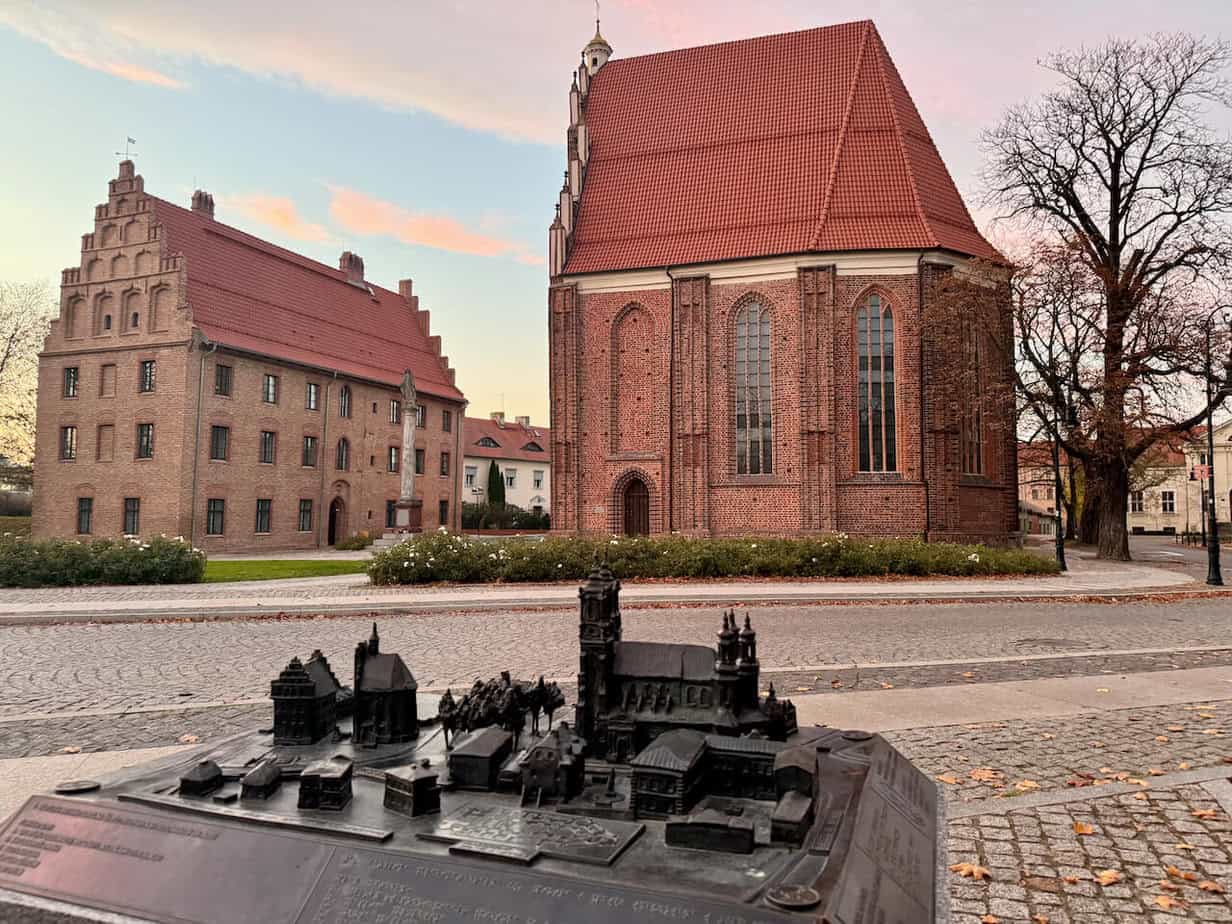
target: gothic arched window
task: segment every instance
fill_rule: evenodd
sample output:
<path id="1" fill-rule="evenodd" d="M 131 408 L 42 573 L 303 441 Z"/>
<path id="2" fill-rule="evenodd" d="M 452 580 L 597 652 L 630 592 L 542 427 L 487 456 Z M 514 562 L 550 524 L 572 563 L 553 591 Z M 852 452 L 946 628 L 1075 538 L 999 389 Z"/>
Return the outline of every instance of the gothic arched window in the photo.
<path id="1" fill-rule="evenodd" d="M 871 294 L 859 308 L 856 315 L 858 364 L 858 436 L 859 470 L 871 472 L 892 471 L 897 470 L 894 380 L 894 328 L 892 310 L 877 294 Z"/>
<path id="2" fill-rule="evenodd" d="M 339 412 L 341 417 L 348 418 L 351 416 L 351 391 L 348 385 L 343 385 L 340 391 L 339 398 Z"/>
<path id="3" fill-rule="evenodd" d="M 737 474 L 769 474 L 773 473 L 771 355 L 771 326 L 770 309 L 756 302 L 749 302 L 738 310 L 735 320 L 735 364 L 734 368 L 736 467 Z"/>
<path id="4" fill-rule="evenodd" d="M 962 474 L 984 474 L 984 461 L 982 447 L 983 416 L 982 411 L 983 391 L 982 352 L 979 331 L 974 320 L 964 316 L 962 323 L 962 401 L 964 406 L 960 426 Z"/>
<path id="5" fill-rule="evenodd" d="M 349 442 L 345 437 L 338 440 L 336 451 L 336 469 L 340 471 L 349 471 Z"/>

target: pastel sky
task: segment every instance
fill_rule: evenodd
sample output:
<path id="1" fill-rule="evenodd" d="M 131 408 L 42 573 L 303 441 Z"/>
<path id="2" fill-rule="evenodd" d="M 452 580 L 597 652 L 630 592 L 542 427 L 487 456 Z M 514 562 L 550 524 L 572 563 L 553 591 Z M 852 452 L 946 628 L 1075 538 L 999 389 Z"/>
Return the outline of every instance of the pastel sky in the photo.
<path id="1" fill-rule="evenodd" d="M 592 0 L 452 0 L 367 0 L 346 4 L 331 0 L 159 0 L 2 0 L 0 15 L 0 124 L 8 126 L 0 153 L 0 280 L 58 282 L 60 268 L 77 263 L 78 247 L 129 135 L 137 140 L 135 160 L 150 192 L 186 205 L 195 186 L 215 194 L 218 218 L 332 265 L 344 248 L 362 254 L 369 279 L 391 287 L 411 276 L 477 416 L 498 409 L 547 421 L 546 232 L 563 170 L 569 75 L 595 24 Z M 929 3 L 828 0 L 602 0 L 603 33 L 620 57 L 872 17 L 962 191 L 976 207 L 979 132 L 1008 106 L 1047 87 L 1051 78 L 1035 62 L 1051 50 L 1169 29 L 1232 38 L 1232 4 L 1224 0 L 1081 0 L 1012 3 L 933 0 Z M 975 207 L 982 226 L 992 216 Z"/>

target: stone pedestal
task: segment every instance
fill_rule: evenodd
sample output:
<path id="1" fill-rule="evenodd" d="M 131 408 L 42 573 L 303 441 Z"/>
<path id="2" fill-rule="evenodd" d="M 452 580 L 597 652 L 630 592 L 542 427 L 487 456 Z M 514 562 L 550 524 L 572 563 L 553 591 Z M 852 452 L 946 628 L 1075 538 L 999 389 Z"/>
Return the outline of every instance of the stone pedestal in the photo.
<path id="1" fill-rule="evenodd" d="M 396 515 L 395 519 L 396 527 L 399 531 L 412 532 L 422 532 L 422 513 L 423 501 L 419 498 L 409 500 L 398 500 L 395 510 Z"/>

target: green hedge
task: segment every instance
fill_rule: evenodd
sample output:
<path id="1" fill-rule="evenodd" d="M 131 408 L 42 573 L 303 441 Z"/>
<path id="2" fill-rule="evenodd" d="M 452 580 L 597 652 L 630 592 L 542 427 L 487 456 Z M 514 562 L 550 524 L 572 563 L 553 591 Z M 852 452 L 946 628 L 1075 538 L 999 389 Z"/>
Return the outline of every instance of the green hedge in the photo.
<path id="1" fill-rule="evenodd" d="M 536 514 L 513 504 L 475 504 L 463 502 L 461 512 L 463 529 L 507 529 L 546 530 L 550 529 L 550 517 L 549 513 Z"/>
<path id="2" fill-rule="evenodd" d="M 374 584 L 407 584 L 441 582 L 534 582 L 584 579 L 595 561 L 606 555 L 614 573 L 621 578 L 804 577 L 808 578 L 947 575 L 954 576 L 1049 574 L 1057 572 L 1055 561 L 1026 551 L 895 539 L 883 540 L 853 539 L 842 535 L 793 539 L 755 538 L 689 538 L 674 536 L 647 538 L 567 538 L 484 540 L 438 532 L 418 536 L 376 554 L 368 569 Z"/>
<path id="3" fill-rule="evenodd" d="M 192 583 L 202 581 L 205 567 L 205 554 L 180 538 L 69 540 L 32 541 L 18 536 L 0 535 L 0 587 L 37 587 L 112 584 L 147 584 Z"/>

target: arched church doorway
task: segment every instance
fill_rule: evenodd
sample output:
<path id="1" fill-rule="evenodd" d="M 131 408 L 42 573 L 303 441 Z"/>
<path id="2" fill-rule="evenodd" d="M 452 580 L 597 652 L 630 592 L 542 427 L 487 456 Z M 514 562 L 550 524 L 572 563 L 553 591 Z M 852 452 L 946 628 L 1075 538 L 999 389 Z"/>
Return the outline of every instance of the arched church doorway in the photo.
<path id="1" fill-rule="evenodd" d="M 344 538 L 346 525 L 345 520 L 345 504 L 341 498 L 336 498 L 330 503 L 328 522 L 328 533 L 327 542 L 328 546 L 334 546 L 340 538 Z"/>
<path id="2" fill-rule="evenodd" d="M 649 491 L 647 485 L 640 478 L 634 477 L 629 482 L 624 489 L 623 498 L 623 531 L 625 535 L 647 535 L 650 531 Z"/>

